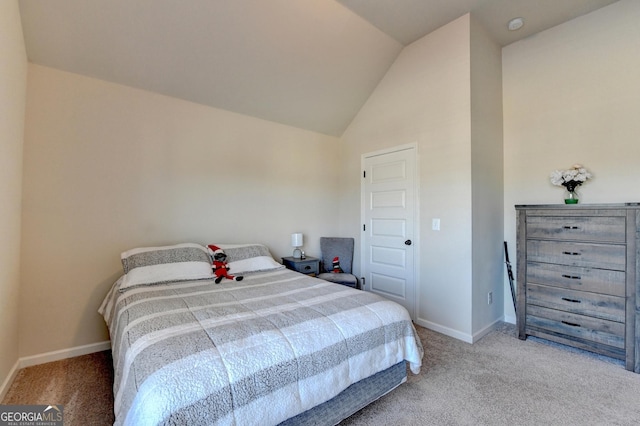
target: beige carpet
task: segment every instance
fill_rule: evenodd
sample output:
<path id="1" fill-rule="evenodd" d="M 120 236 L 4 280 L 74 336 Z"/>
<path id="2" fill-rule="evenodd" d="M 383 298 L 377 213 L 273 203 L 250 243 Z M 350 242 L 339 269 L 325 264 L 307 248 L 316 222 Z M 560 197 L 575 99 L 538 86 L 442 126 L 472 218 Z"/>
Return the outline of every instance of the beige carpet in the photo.
<path id="1" fill-rule="evenodd" d="M 584 352 L 548 344 L 538 339 L 518 340 L 512 325 L 504 325 L 473 345 L 418 327 L 426 352 L 421 375 L 411 375 L 407 383 L 344 421 L 343 425 L 623 425 L 640 425 L 640 375 L 626 371 L 618 362 L 589 355 Z M 108 351 L 25 369 L 20 372 L 2 404 L 64 404 L 66 425 L 107 425 L 113 423 L 111 386 L 112 382 L 111 360 Z"/>
<path id="2" fill-rule="evenodd" d="M 111 354 L 110 350 L 92 354 L 26 368 L 19 371 L 14 382 L 3 400 L 1 404 L 12 405 L 36 404 L 41 405 L 63 405 L 64 426 L 80 425 L 89 426 L 112 425 L 114 420 L 113 409 L 113 372 Z"/>
<path id="3" fill-rule="evenodd" d="M 589 353 L 531 338 L 525 341 L 515 338 L 515 326 L 505 324 L 473 345 L 462 342 L 422 328 L 418 329 L 425 346 L 426 353 L 421 375 L 410 376 L 408 382 L 380 400 L 357 413 L 345 421 L 344 425 L 512 425 L 640 425 L 640 375 L 627 371 L 616 361 L 606 358 L 593 356 Z"/>

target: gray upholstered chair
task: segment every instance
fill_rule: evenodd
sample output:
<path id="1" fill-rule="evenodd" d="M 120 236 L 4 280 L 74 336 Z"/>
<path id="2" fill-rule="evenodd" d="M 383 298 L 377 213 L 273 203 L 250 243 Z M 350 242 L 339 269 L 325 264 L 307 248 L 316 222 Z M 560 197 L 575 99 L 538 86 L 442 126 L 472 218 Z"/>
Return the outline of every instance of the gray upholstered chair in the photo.
<path id="1" fill-rule="evenodd" d="M 359 288 L 357 277 L 352 274 L 352 269 L 354 246 L 354 238 L 325 237 L 320 237 L 321 255 L 321 264 L 320 268 L 321 272 L 317 277 L 321 279 L 355 288 Z M 339 264 L 344 273 L 337 273 L 333 272 L 333 261 L 335 257 L 339 257 Z"/>

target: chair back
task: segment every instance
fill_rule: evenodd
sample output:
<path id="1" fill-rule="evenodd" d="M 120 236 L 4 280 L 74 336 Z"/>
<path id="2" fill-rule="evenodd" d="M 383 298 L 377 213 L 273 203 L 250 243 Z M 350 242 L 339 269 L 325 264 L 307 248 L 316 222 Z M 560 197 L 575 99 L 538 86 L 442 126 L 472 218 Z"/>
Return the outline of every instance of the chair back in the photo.
<path id="1" fill-rule="evenodd" d="M 331 272 L 333 268 L 332 261 L 337 255 L 339 258 L 340 265 L 344 272 L 350 274 L 352 273 L 352 268 L 354 245 L 354 238 L 330 237 L 321 237 L 320 242 L 322 257 L 323 272 Z"/>

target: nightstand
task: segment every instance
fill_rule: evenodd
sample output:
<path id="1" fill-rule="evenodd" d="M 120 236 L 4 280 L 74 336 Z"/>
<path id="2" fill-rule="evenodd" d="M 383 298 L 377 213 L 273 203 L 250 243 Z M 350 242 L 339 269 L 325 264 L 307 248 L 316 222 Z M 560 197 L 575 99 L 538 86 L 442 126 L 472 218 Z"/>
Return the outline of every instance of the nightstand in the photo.
<path id="1" fill-rule="evenodd" d="M 283 257 L 282 260 L 283 265 L 287 268 L 307 275 L 314 276 L 319 275 L 319 267 L 320 259 L 312 257 L 301 258 L 287 257 Z"/>

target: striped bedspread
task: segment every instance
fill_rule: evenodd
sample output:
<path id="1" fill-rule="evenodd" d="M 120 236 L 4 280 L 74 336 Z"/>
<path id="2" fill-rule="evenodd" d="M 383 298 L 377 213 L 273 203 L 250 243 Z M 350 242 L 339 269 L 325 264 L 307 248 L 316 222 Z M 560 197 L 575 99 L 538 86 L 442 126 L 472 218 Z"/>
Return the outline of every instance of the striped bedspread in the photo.
<path id="1" fill-rule="evenodd" d="M 225 281 L 218 285 L 209 280 L 181 282 L 119 290 L 120 280 L 114 284 L 99 310 L 110 329 L 115 374 L 114 389 L 116 424 L 137 425 L 182 424 L 275 425 L 332 398 L 352 384 L 404 360 L 408 361 L 412 372 L 419 373 L 423 350 L 407 311 L 401 306 L 370 293 L 327 282 L 284 269 L 246 275 L 243 282 Z"/>

